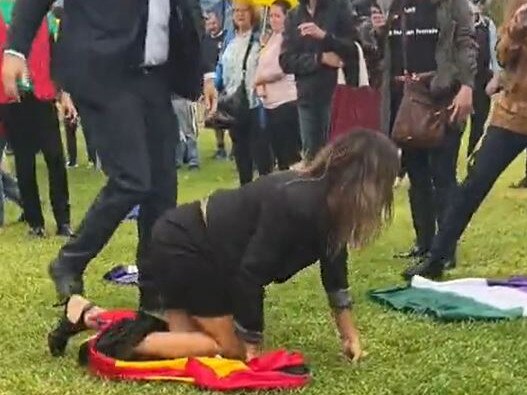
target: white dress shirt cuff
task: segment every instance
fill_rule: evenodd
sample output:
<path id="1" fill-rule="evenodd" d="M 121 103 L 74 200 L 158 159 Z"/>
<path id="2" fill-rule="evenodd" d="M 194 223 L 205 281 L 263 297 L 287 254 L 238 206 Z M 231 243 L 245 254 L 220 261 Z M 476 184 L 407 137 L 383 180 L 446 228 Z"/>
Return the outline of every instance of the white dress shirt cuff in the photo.
<path id="1" fill-rule="evenodd" d="M 26 60 L 26 56 L 23 54 L 17 51 L 10 49 L 5 49 L 4 52 L 4 54 L 15 56 L 20 58 L 24 60 Z"/>
<path id="2" fill-rule="evenodd" d="M 204 76 L 204 81 L 206 81 L 212 79 L 214 80 L 216 77 L 216 73 L 214 72 L 208 72 L 210 73 L 205 73 Z"/>

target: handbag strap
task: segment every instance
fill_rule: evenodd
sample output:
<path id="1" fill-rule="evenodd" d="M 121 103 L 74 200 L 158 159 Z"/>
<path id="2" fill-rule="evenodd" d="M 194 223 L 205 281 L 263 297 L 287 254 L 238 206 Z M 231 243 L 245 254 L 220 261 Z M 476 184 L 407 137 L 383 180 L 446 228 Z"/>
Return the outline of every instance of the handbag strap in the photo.
<path id="1" fill-rule="evenodd" d="M 255 36 L 254 31 L 252 31 L 250 36 L 248 45 L 244 56 L 242 70 L 242 81 L 245 82 L 245 80 L 247 69 L 247 64 L 254 41 Z"/>
<path id="2" fill-rule="evenodd" d="M 401 19 L 402 41 L 402 45 L 403 67 L 403 72 L 405 76 L 409 75 L 408 60 L 408 46 L 407 23 L 407 19 L 405 9 L 405 3 L 404 0 L 401 9 Z"/>

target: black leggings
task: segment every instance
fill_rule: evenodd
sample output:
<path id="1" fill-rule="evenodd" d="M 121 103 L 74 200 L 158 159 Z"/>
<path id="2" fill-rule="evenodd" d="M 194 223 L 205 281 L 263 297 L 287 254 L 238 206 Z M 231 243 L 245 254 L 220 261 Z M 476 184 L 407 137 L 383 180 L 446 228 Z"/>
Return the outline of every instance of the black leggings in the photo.
<path id="1" fill-rule="evenodd" d="M 247 184 L 253 180 L 253 164 L 255 163 L 260 176 L 271 173 L 273 169 L 273 159 L 269 139 L 261 125 L 260 119 L 261 109 L 257 108 L 251 110 L 246 120 L 230 130 L 230 134 L 233 145 L 233 152 L 235 159 L 241 185 Z"/>
<path id="2" fill-rule="evenodd" d="M 299 122 L 298 111 L 296 102 L 288 102 L 274 109 L 270 109 L 266 110 L 267 119 L 266 128 L 266 132 L 270 139 L 273 152 L 276 158 L 279 170 L 287 170 L 292 165 L 301 160 L 301 143 Z"/>
<path id="3" fill-rule="evenodd" d="M 494 126 L 490 126 L 483 139 L 481 147 L 475 154 L 475 161 L 463 183 L 454 192 L 445 216 L 443 225 L 434 241 L 432 249 L 432 256 L 436 258 L 450 258 L 454 252 L 457 243 L 474 214 L 493 186 L 496 180 L 509 165 L 527 146 L 527 136 Z"/>
<path id="4" fill-rule="evenodd" d="M 467 150 L 467 158 L 473 153 L 475 148 L 483 135 L 487 119 L 489 114 L 490 104 L 491 103 L 490 98 L 485 91 L 485 85 L 477 87 L 474 91 L 473 96 L 474 112 L 471 118 L 471 126 Z"/>

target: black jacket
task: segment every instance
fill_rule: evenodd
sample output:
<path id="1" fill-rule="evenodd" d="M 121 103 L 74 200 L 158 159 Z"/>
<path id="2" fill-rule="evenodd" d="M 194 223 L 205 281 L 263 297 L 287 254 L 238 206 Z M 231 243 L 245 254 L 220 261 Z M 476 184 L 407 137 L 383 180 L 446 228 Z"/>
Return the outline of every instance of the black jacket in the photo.
<path id="1" fill-rule="evenodd" d="M 356 24 L 353 11 L 348 0 L 319 0 L 314 17 L 310 15 L 307 9 L 308 0 L 301 0 L 299 6 L 288 14 L 284 36 L 280 64 L 285 73 L 295 75 L 298 91 L 298 99 L 300 103 L 326 103 L 331 99 L 337 80 L 337 69 L 328 67 L 321 64 L 321 56 L 323 52 L 336 52 L 348 65 L 357 64 L 357 51 L 353 41 L 357 41 Z M 318 41 L 300 36 L 298 25 L 306 22 L 315 22 L 320 28 L 328 33 L 324 41 Z"/>
<path id="2" fill-rule="evenodd" d="M 111 98 L 113 92 L 117 92 L 121 84 L 126 84 L 132 69 L 138 67 L 142 61 L 148 12 L 148 2 L 144 0 L 91 0 L 87 1 L 65 0 L 62 22 L 62 33 L 54 54 L 54 79 L 64 88 L 78 98 L 99 100 Z M 173 92 L 190 99 L 195 99 L 200 95 L 203 73 L 214 70 L 213 65 L 204 64 L 200 56 L 195 56 L 201 52 L 201 43 L 204 32 L 201 9 L 198 0 L 171 0 L 170 41 L 170 48 L 167 83 L 171 86 Z M 36 32 L 43 18 L 52 5 L 53 0 L 17 0 L 14 10 L 8 40 L 8 48 L 15 50 L 27 55 Z"/>
<path id="3" fill-rule="evenodd" d="M 285 282 L 298 272 L 320 260 L 322 282 L 332 307 L 349 307 L 347 268 L 347 253 L 345 248 L 336 254 L 330 253 L 327 242 L 329 226 L 326 199 L 327 181 L 301 179 L 293 172 L 280 172 L 262 178 L 237 190 L 217 192 L 210 197 L 207 206 L 207 233 L 219 264 L 228 273 L 234 273 L 232 286 L 235 318 L 246 339 L 252 338 L 258 340 L 258 335 L 263 329 L 263 307 L 264 287 L 273 282 Z"/>

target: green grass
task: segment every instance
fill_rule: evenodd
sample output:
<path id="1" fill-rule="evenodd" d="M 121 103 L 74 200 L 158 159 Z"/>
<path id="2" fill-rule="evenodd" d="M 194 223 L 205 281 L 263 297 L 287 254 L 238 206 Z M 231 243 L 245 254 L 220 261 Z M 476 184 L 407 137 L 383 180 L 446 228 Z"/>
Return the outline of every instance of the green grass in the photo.
<path id="1" fill-rule="evenodd" d="M 395 222 L 374 246 L 353 254 L 350 278 L 355 299 L 356 319 L 362 333 L 363 343 L 371 355 L 357 366 L 351 366 L 339 356 L 339 345 L 315 268 L 306 271 L 285 285 L 270 287 L 266 304 L 267 346 L 301 350 L 309 357 L 313 373 L 313 383 L 302 392 L 306 394 L 527 394 L 527 324 L 522 320 L 498 323 L 437 324 L 426 318 L 392 312 L 369 301 L 365 295 L 369 289 L 401 283 L 399 275 L 406 263 L 392 259 L 392 253 L 408 248 L 413 240 L 405 187 L 398 188 Z M 25 226 L 11 225 L 0 234 L 1 275 L 0 280 L 0 394 L 54 394 L 67 395 L 110 394 L 171 394 L 196 393 L 184 385 L 170 383 L 138 384 L 105 382 L 90 376 L 76 364 L 76 340 L 65 358 L 53 359 L 48 355 L 45 344 L 45 334 L 55 320 L 56 312 L 51 306 L 56 298 L 46 272 L 47 264 L 55 255 L 62 241 L 52 236 L 42 241 L 28 239 Z M 525 230 L 527 226 L 527 192 L 510 190 L 506 187 L 522 175 L 523 156 L 502 177 L 465 234 L 459 253 L 459 267 L 450 277 L 478 276 L 495 277 L 526 273 Z M 101 275 L 114 264 L 133 261 L 136 236 L 134 224 L 124 223 L 103 253 L 90 266 L 87 272 L 87 296 L 105 306 L 136 306 L 136 290 L 104 284 Z M 202 171 L 196 173 L 180 172 L 180 201 L 185 202 L 203 196 L 218 187 L 235 186 L 236 178 L 232 163 L 216 163 L 208 159 L 213 151 L 212 133 L 201 134 L 202 155 L 205 159 Z M 74 223 L 77 224 L 104 180 L 100 174 L 84 168 L 69 171 Z M 44 167 L 40 161 L 39 168 L 43 199 L 48 202 Z M 55 229 L 47 202 L 45 209 L 50 233 Z M 19 214 L 11 205 L 7 220 L 12 222 Z"/>

